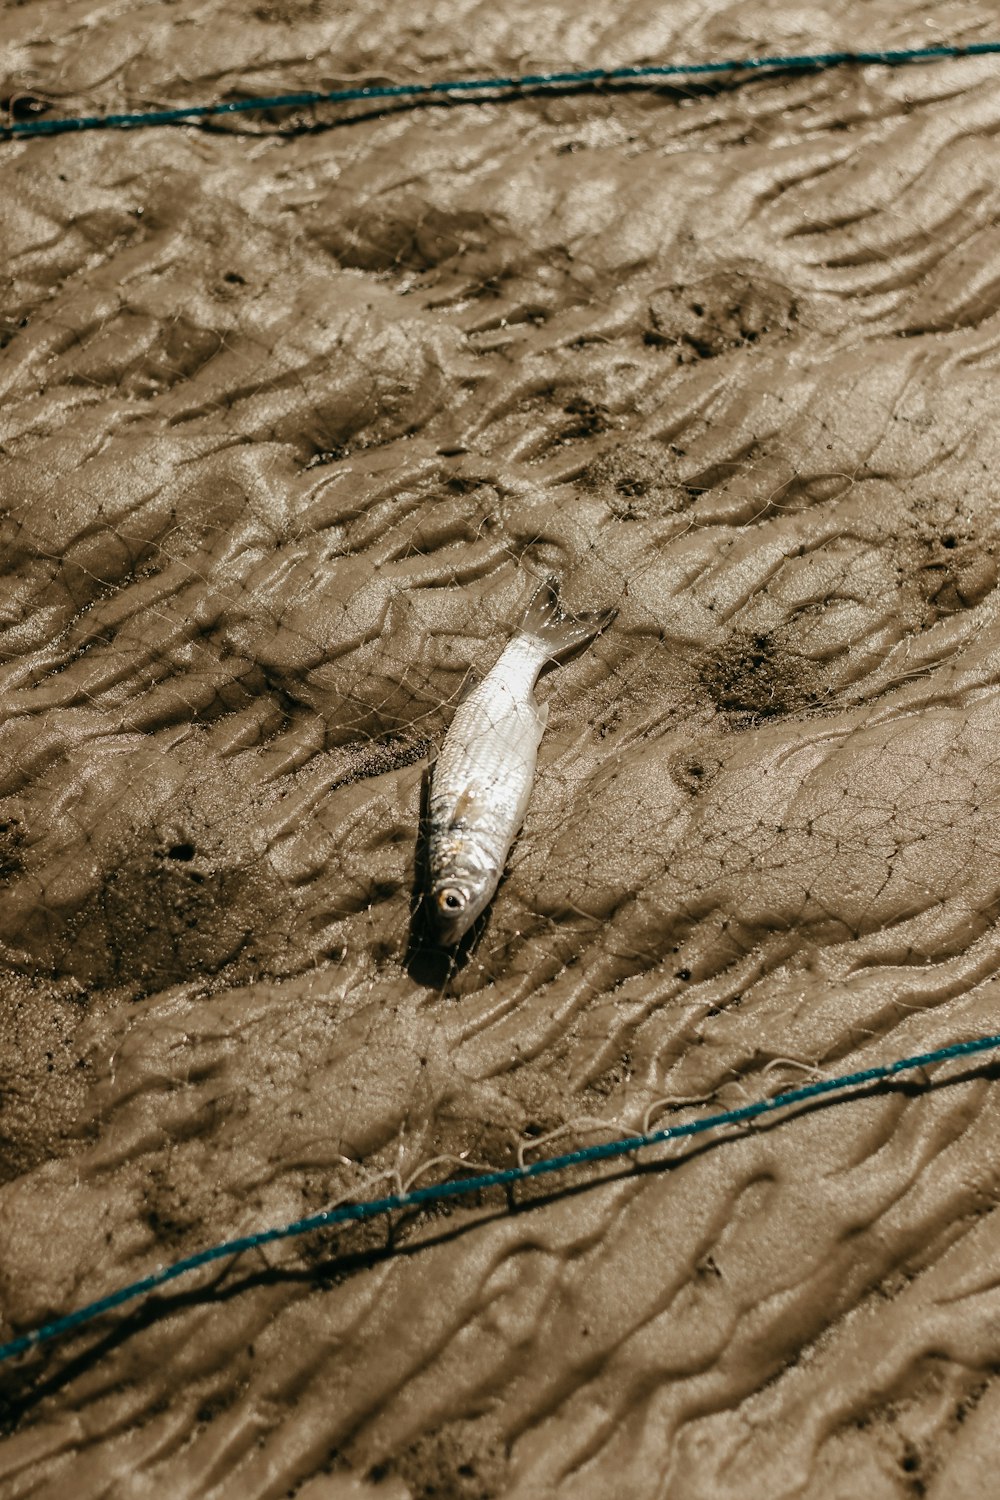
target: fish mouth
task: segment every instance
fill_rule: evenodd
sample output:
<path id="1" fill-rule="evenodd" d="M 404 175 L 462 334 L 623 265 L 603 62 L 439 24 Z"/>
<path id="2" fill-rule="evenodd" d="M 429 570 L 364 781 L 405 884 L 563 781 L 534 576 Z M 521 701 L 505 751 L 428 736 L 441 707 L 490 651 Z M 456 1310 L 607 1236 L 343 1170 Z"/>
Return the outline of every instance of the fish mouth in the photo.
<path id="1" fill-rule="evenodd" d="M 457 945 L 464 937 L 472 924 L 457 926 L 453 924 L 446 925 L 438 923 L 436 931 L 436 936 L 438 941 L 442 946 L 449 947 Z"/>
<path id="2" fill-rule="evenodd" d="M 443 916 L 436 909 L 433 913 L 433 923 L 437 939 L 443 944 L 449 946 L 456 944 L 463 938 L 475 921 L 477 914 L 464 912 L 456 917 Z"/>

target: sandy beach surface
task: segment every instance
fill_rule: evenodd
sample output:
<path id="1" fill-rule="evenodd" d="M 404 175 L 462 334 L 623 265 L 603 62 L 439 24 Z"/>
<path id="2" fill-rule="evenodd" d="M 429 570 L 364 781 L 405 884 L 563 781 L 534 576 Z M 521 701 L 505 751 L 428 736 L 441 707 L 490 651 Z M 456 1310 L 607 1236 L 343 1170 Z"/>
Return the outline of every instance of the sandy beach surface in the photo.
<path id="1" fill-rule="evenodd" d="M 0 1338 L 9 1338 L 210 1244 L 362 1197 L 727 1109 L 807 1081 L 1000 1030 L 1000 591 L 1000 228 L 1000 65 L 991 57 L 904 68 L 856 67 L 636 89 L 255 112 L 209 125 L 73 135 L 0 144 L 0 504 Z M 380 1223 L 317 1234 L 225 1261 L 0 1369 L 0 1497 L 12 1500 L 968 1500 L 994 1495 L 1000 1396 L 1000 1082 L 987 1064 L 967 1065 L 709 1143 Z M 9 117 L 95 114 L 337 86 L 1000 37 L 994 6 L 921 0 L 440 3 L 29 0 L 0 14 L 0 98 Z M 421 808 L 429 762 L 465 689 L 495 661 L 537 578 L 550 572 L 572 609 L 619 611 L 595 644 L 541 679 L 550 715 L 529 813 L 488 919 L 451 957 L 431 943 L 421 917 Z"/>

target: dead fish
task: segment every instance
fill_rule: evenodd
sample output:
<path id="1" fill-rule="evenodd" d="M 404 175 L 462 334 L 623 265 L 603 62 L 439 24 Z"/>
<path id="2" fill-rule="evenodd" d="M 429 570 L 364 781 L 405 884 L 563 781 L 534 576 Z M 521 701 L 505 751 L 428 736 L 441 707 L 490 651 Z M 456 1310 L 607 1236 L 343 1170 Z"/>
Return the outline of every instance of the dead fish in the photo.
<path id="1" fill-rule="evenodd" d="M 463 937 L 494 895 L 510 849 L 525 815 L 534 779 L 538 746 L 548 718 L 548 704 L 538 706 L 533 693 L 542 667 L 592 639 L 609 623 L 616 611 L 575 616 L 564 615 L 559 608 L 557 580 L 548 577 L 534 593 L 519 628 L 492 669 L 459 706 L 433 768 L 429 799 L 430 905 L 440 941 L 451 946 Z"/>

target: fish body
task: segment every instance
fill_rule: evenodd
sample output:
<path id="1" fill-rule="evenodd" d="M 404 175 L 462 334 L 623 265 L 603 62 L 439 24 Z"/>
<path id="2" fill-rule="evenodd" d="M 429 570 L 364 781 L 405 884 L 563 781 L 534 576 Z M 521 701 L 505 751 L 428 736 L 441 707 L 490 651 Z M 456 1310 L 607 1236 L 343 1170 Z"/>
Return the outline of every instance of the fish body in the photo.
<path id="1" fill-rule="evenodd" d="M 559 610 L 557 584 L 550 578 L 533 595 L 520 626 L 491 670 L 458 707 L 433 769 L 429 800 L 429 852 L 431 908 L 441 942 L 457 943 L 489 903 L 496 889 L 511 846 L 524 818 L 534 781 L 538 748 L 547 721 L 547 705 L 539 706 L 533 693 L 540 671 L 549 662 L 590 640 L 611 619 L 611 614 L 568 617 Z"/>

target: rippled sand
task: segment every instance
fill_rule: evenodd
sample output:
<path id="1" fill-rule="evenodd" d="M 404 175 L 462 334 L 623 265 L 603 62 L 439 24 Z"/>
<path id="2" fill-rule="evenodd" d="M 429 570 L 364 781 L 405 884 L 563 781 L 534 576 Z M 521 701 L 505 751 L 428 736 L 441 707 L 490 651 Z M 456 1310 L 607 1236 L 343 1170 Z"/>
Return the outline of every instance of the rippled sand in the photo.
<path id="1" fill-rule="evenodd" d="M 745 1102 L 795 1083 L 998 1029 L 1000 627 L 997 387 L 1000 358 L 1000 92 L 996 59 L 437 108 L 284 113 L 219 125 L 0 145 L 3 577 L 0 760 L 1 1333 L 22 1332 L 181 1255 L 462 1158 L 468 1167 Z M 8 1420 L 0 1461 L 3 1499 L 537 1500 L 893 1500 L 991 1495 L 1000 1391 L 999 1088 L 981 1067 L 942 1087 L 876 1094 L 688 1153 L 666 1168 L 504 1199 L 250 1254 L 0 1371 Z M 33 4 L 0 18 L 3 96 L 32 90 L 67 115 L 373 81 L 985 37 L 1000 31 L 989 5 L 736 3 L 598 5 L 309 3 Z M 571 607 L 620 611 L 595 646 L 542 680 L 551 713 L 529 816 L 486 927 L 453 965 L 428 945 L 417 911 L 421 783 L 468 675 L 490 667 L 537 573 L 557 571 Z"/>

